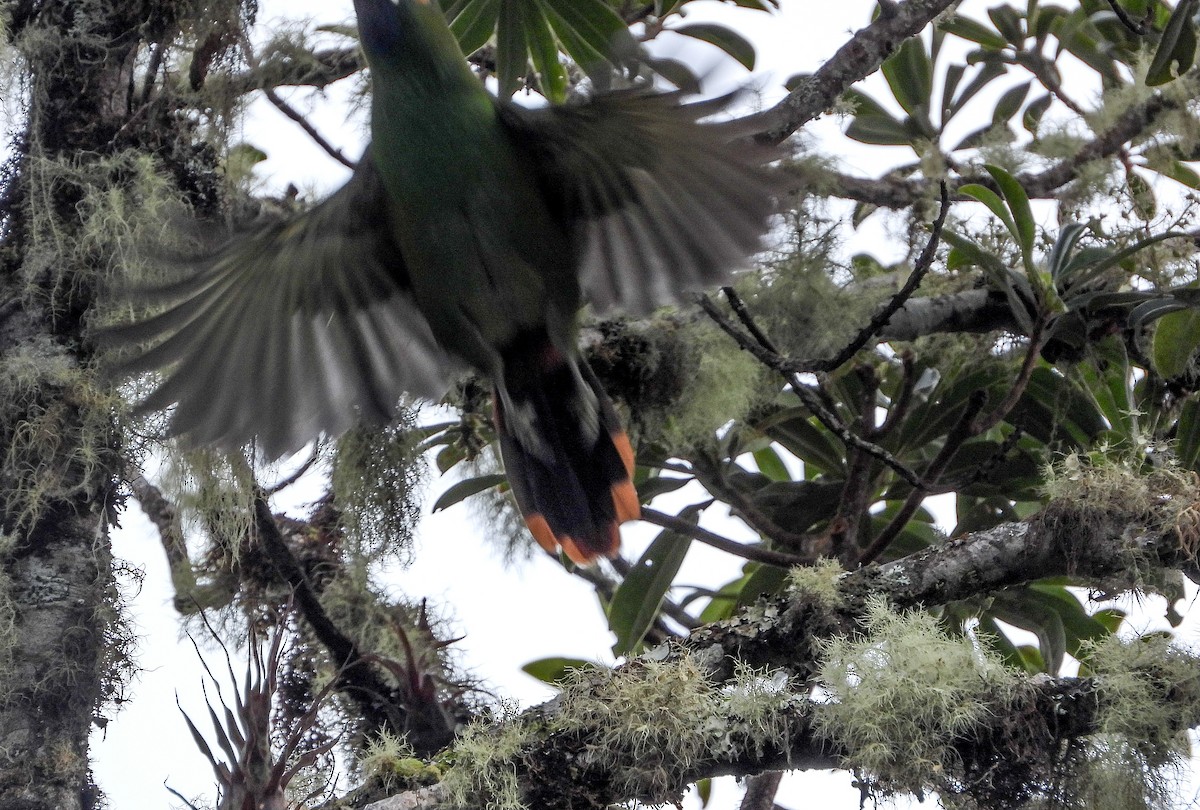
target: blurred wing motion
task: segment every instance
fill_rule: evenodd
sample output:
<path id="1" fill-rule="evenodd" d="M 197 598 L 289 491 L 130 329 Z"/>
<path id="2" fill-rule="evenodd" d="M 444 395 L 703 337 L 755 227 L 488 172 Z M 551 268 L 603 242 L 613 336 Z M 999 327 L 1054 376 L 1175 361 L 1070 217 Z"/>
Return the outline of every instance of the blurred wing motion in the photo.
<path id="1" fill-rule="evenodd" d="M 765 165 L 779 153 L 755 143 L 733 123 L 702 123 L 727 109 L 734 96 L 688 105 L 648 87 L 599 95 L 579 104 L 531 110 L 491 98 L 468 66 L 437 4 L 416 0 L 355 0 L 362 44 L 371 68 L 373 143 L 348 184 L 311 211 L 239 236 L 195 265 L 194 276 L 157 294 L 170 308 L 147 320 L 108 331 L 109 341 L 145 346 L 126 362 L 125 371 L 168 368 L 162 383 L 141 406 L 150 410 L 177 404 L 170 429 L 195 443 L 239 446 L 257 437 L 263 452 L 274 459 L 322 433 L 338 435 L 359 420 L 386 422 L 403 394 L 440 397 L 450 360 L 470 358 L 497 388 L 496 422 L 503 458 L 520 508 L 536 539 L 551 553 L 561 548 L 578 563 L 617 553 L 620 522 L 638 517 L 633 454 L 610 401 L 577 353 L 577 312 L 584 303 L 642 313 L 679 299 L 686 290 L 722 283 L 759 249 L 780 189 Z"/>
<path id="2" fill-rule="evenodd" d="M 238 447 L 257 437 L 265 456 L 274 458 L 298 449 L 319 434 L 339 435 L 361 419 L 378 424 L 390 420 L 403 393 L 435 398 L 444 394 L 449 361 L 411 298 L 406 266 L 389 234 L 387 197 L 368 150 L 349 182 L 321 204 L 299 215 L 238 236 L 212 255 L 194 262 L 194 274 L 177 284 L 155 291 L 137 291 L 138 298 L 170 301 L 170 308 L 148 319 L 107 330 L 100 339 L 115 344 L 149 344 L 124 362 L 119 371 L 131 373 L 169 367 L 160 385 L 140 406 L 142 410 L 162 409 L 178 402 L 169 429 L 192 443 Z"/>
<path id="3" fill-rule="evenodd" d="M 531 156 L 530 164 L 550 205 L 581 244 L 580 278 L 589 302 L 599 314 L 617 307 L 637 315 L 680 300 L 685 292 L 724 283 L 759 250 L 782 188 L 780 178 L 764 165 L 781 156 L 777 148 L 754 143 L 740 127 L 727 123 L 698 123 L 725 110 L 738 94 L 692 104 L 680 104 L 680 94 L 631 89 L 597 96 L 581 103 L 532 110 L 502 103 L 501 119 Z"/>

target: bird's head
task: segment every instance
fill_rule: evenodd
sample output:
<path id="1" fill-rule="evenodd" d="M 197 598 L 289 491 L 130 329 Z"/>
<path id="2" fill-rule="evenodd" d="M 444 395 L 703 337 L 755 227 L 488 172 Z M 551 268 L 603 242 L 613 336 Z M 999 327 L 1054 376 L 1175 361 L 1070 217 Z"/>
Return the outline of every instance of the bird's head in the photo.
<path id="1" fill-rule="evenodd" d="M 426 68 L 454 64 L 458 70 L 462 70 L 463 56 L 442 12 L 433 0 L 354 0 L 361 45 L 372 67 L 421 72 Z"/>

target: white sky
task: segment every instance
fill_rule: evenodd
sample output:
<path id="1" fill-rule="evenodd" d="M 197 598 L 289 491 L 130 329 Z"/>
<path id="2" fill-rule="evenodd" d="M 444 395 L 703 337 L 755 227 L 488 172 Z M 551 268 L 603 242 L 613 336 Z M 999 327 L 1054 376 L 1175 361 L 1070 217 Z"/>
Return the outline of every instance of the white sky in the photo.
<path id="1" fill-rule="evenodd" d="M 423 520 L 413 566 L 390 576 L 390 586 L 413 601 L 426 597 L 452 618 L 465 638 L 460 644 L 465 665 L 488 680 L 496 692 L 527 706 L 551 697 L 551 690 L 519 671 L 523 663 L 553 654 L 609 661 L 612 639 L 590 588 L 542 556 L 518 567 L 506 569 L 482 538 L 484 528 L 470 523 L 470 509 L 462 505 Z M 113 539 L 115 555 L 145 569 L 145 586 L 131 601 L 142 640 L 139 661 L 143 671 L 130 689 L 131 700 L 102 733 L 92 735 L 96 778 L 115 808 L 163 808 L 180 805 L 162 786 L 165 782 L 186 796 L 215 800 L 214 781 L 173 704 L 176 693 L 202 728 L 201 677 L 190 642 L 180 637 L 164 555 L 154 529 L 136 507 L 130 507 Z M 865 0 L 835 3 L 785 0 L 783 10 L 772 17 L 708 2 L 702 17 L 723 19 L 759 45 L 760 65 L 753 78 L 768 102 L 783 95 L 782 82 L 793 73 L 813 71 L 869 19 L 872 3 Z M 270 155 L 258 172 L 273 189 L 291 184 L 323 194 L 338 186 L 348 174 L 269 104 L 261 100 L 251 105 L 244 124 L 244 138 Z M 807 807 L 854 810 L 861 799 L 847 772 L 790 774 L 778 802 L 795 810 Z M 356 159 L 362 146 L 362 121 L 347 123 L 336 102 L 346 97 L 346 88 L 335 86 L 324 95 L 295 93 L 292 100 L 303 110 L 313 109 L 313 121 L 325 137 Z M 350 0 L 336 2 L 267 0 L 261 3 L 260 39 L 285 18 L 310 18 L 319 23 L 341 23 L 353 18 Z M 738 562 L 695 543 L 678 581 L 722 584 L 736 574 Z M 849 170 L 875 172 L 880 151 L 902 160 L 903 150 L 859 149 L 849 157 Z M 624 554 L 634 560 L 656 532 L 639 524 L 624 530 Z M 741 791 L 727 778 L 717 785 L 710 807 L 721 810 L 737 807 Z M 878 229 L 858 235 L 854 251 L 885 253 L 884 234 Z M 842 124 L 828 116 L 807 129 L 812 135 L 830 137 Z M 317 491 L 311 488 L 291 504 L 276 503 L 277 508 L 298 508 Z M 427 505 L 450 484 L 434 477 Z M 732 82 L 743 82 L 746 74 L 729 71 Z"/>

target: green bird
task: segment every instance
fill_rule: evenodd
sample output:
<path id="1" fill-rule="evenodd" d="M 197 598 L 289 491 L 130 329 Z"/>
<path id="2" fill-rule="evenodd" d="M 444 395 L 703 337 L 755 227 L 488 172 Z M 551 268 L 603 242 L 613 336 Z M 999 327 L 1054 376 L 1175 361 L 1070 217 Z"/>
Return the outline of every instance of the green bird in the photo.
<path id="1" fill-rule="evenodd" d="M 511 490 L 534 537 L 545 549 L 584 564 L 617 553 L 620 523 L 641 514 L 632 476 L 633 452 L 611 402 L 578 352 L 578 313 L 586 302 L 599 314 L 616 307 L 638 314 L 677 300 L 684 290 L 718 283 L 756 251 L 774 208 L 776 182 L 764 164 L 775 152 L 747 145 L 730 125 L 698 123 L 727 106 L 727 99 L 684 105 L 677 94 L 627 89 L 577 103 L 532 110 L 492 97 L 471 70 L 437 5 L 423 0 L 354 0 L 372 83 L 372 140 L 347 184 L 307 212 L 243 233 L 198 261 L 188 278 L 153 294 L 170 305 L 161 314 L 112 330 L 115 341 L 143 346 L 123 367 L 130 372 L 168 368 L 142 409 L 174 408 L 170 430 L 190 443 L 235 447 L 254 441 L 270 459 L 298 449 L 319 434 L 338 435 L 359 422 L 386 423 L 404 394 L 437 400 L 464 363 L 493 381 L 495 425 Z"/>

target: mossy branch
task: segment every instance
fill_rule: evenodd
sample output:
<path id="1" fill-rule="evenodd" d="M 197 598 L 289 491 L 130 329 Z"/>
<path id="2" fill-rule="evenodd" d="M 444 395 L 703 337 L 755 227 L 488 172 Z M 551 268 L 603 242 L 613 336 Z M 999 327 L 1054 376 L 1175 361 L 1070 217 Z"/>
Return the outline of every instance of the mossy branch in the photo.
<path id="1" fill-rule="evenodd" d="M 808 588 L 750 606 L 731 619 L 697 629 L 686 639 L 666 643 L 620 668 L 582 671 L 557 699 L 522 714 L 475 728 L 447 756 L 453 764 L 445 786 L 378 802 L 372 808 L 456 806 L 502 783 L 505 797 L 496 807 L 592 808 L 623 800 L 670 801 L 689 783 L 704 777 L 753 774 L 784 768 L 862 768 L 879 790 L 961 792 L 978 802 L 1005 795 L 1047 796 L 1073 807 L 1094 793 L 1095 779 L 1123 778 L 1127 789 L 1154 795 L 1163 770 L 1178 765 L 1180 732 L 1200 723 L 1200 683 L 1195 656 L 1152 639 L 1124 645 L 1114 639 L 1089 652 L 1090 678 L 1025 677 L 1002 667 L 985 642 L 945 634 L 928 614 L 913 611 L 1059 574 L 1110 586 L 1133 571 L 1158 567 L 1183 568 L 1195 576 L 1197 524 L 1187 475 L 1163 476 L 1134 498 L 1129 487 L 1113 487 L 1112 470 L 1066 483 L 1040 515 L 962 537 L 891 563 L 839 575 L 826 571 L 829 587 Z M 848 703 L 872 666 L 874 681 L 896 677 L 906 685 L 873 683 L 860 694 L 874 702 L 892 688 L 894 697 L 871 709 L 830 710 Z M 919 763 L 895 753 L 919 742 Z M 809 690 L 814 681 L 825 685 L 826 696 L 814 701 Z M 479 782 L 485 770 L 505 777 Z M 1162 718 L 1148 731 L 1146 717 Z M 839 683 L 839 666 L 852 675 Z M 490 744 L 502 737 L 504 754 Z"/>

